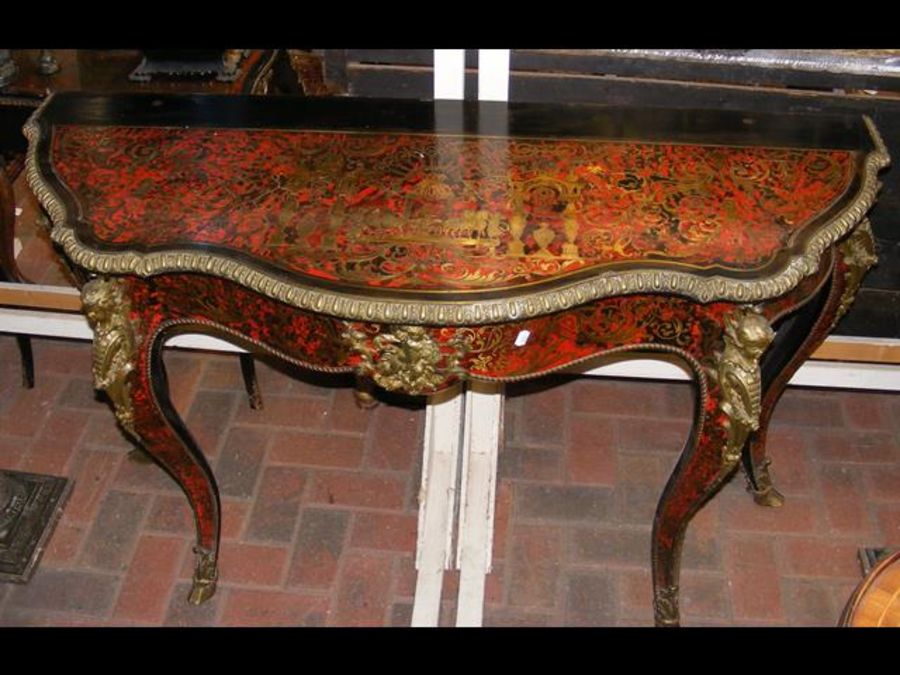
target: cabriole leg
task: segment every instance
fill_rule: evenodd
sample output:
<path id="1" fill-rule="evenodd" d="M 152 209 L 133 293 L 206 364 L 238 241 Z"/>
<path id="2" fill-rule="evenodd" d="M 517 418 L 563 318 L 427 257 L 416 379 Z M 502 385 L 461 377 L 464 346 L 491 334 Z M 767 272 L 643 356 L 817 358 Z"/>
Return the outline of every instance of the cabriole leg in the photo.
<path id="1" fill-rule="evenodd" d="M 218 494 L 211 471 L 170 401 L 167 380 L 162 358 L 162 348 L 166 335 L 159 327 L 164 319 L 152 308 L 131 308 L 127 281 L 116 279 L 97 278 L 84 285 L 82 296 L 87 317 L 94 331 L 93 372 L 96 388 L 104 390 L 111 400 L 118 421 L 129 434 L 140 441 L 150 456 L 176 480 L 188 497 L 196 521 L 198 559 L 189 601 L 198 604 L 210 598 L 215 592 L 220 522 L 220 508 Z"/>
<path id="2" fill-rule="evenodd" d="M 771 461 L 767 455 L 766 440 L 769 424 L 776 405 L 790 380 L 800 367 L 819 347 L 853 302 L 863 277 L 877 261 L 874 251 L 874 242 L 868 221 L 864 221 L 838 248 L 830 284 L 822 293 L 821 297 L 812 301 L 787 320 L 779 332 L 775 345 L 763 364 L 764 392 L 758 430 L 750 437 L 743 465 L 748 479 L 748 489 L 758 505 L 780 507 L 785 499 L 773 484 L 769 468 Z"/>
<path id="3" fill-rule="evenodd" d="M 760 357 L 775 336 L 766 319 L 752 308 L 740 308 L 724 318 L 724 349 L 712 356 L 707 372 L 697 374 L 701 394 L 694 425 L 685 450 L 666 486 L 658 506 L 654 522 L 652 551 L 655 621 L 658 626 L 678 626 L 680 621 L 678 598 L 681 548 L 689 521 L 737 466 L 749 433 L 757 428 L 760 411 L 761 391 Z"/>

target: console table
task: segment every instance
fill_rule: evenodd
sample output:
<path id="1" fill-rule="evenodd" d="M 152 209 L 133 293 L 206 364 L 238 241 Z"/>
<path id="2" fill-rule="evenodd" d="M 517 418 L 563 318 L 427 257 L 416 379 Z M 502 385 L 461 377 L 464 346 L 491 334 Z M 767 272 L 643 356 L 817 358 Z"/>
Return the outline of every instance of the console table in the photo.
<path id="1" fill-rule="evenodd" d="M 658 504 L 651 541 L 656 624 L 677 626 L 680 549 L 689 520 L 742 463 L 759 504 L 777 505 L 782 501 L 770 478 L 764 440 L 771 413 L 788 380 L 851 303 L 861 278 L 876 259 L 865 214 L 875 201 L 879 171 L 890 161 L 877 131 L 868 118 L 521 104 L 191 96 L 109 96 L 58 93 L 26 125 L 28 181 L 53 221 L 52 236 L 70 263 L 91 279 L 82 288 L 83 307 L 95 332 L 93 369 L 96 386 L 109 395 L 119 422 L 182 485 L 196 517 L 198 556 L 190 600 L 200 603 L 215 592 L 220 513 L 216 485 L 209 466 L 169 401 L 160 347 L 173 334 L 200 331 L 320 372 L 356 372 L 363 395 L 373 385 L 417 395 L 435 395 L 463 380 L 497 383 L 537 377 L 604 354 L 660 352 L 681 358 L 694 375 L 696 402 L 693 428 Z"/>

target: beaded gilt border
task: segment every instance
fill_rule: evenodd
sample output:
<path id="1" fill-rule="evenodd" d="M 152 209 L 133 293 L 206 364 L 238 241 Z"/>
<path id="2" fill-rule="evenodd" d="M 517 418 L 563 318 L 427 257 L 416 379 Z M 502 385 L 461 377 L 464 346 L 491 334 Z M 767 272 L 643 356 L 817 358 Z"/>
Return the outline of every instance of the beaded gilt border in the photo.
<path id="1" fill-rule="evenodd" d="M 89 271 L 104 274 L 130 274 L 143 277 L 172 272 L 193 272 L 214 275 L 237 283 L 271 298 L 302 309 L 350 320 L 426 325 L 477 325 L 524 319 L 557 312 L 601 298 L 634 293 L 659 292 L 679 294 L 704 303 L 712 301 L 756 302 L 780 296 L 793 289 L 802 279 L 816 271 L 822 253 L 849 233 L 861 220 L 874 203 L 880 184 L 876 174 L 890 163 L 890 158 L 880 134 L 868 115 L 863 118 L 876 147 L 865 159 L 860 189 L 853 200 L 809 238 L 802 251 L 792 256 L 780 272 L 754 279 L 733 279 L 720 276 L 701 277 L 679 270 L 626 270 L 601 272 L 592 278 L 576 281 L 551 289 L 519 293 L 514 297 L 477 300 L 452 301 L 388 299 L 316 288 L 297 281 L 287 282 L 247 264 L 217 254 L 189 251 L 133 252 L 100 252 L 89 248 L 77 239 L 62 200 L 40 171 L 37 153 L 42 134 L 39 121 L 42 106 L 25 125 L 24 132 L 29 142 L 26 164 L 27 182 L 53 222 L 52 239 L 60 245 L 73 263 Z"/>

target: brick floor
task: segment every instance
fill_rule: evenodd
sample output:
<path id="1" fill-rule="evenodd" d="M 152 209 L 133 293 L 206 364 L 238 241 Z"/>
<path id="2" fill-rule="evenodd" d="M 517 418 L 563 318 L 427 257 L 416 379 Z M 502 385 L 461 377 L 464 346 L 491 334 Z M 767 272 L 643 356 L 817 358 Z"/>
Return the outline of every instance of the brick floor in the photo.
<path id="1" fill-rule="evenodd" d="M 36 388 L 23 391 L 14 339 L 0 334 L 0 467 L 66 475 L 74 480 L 73 492 L 32 581 L 26 585 L 0 584 L 0 625 L 230 626 L 235 625 L 409 625 L 415 584 L 413 563 L 424 410 L 415 400 L 389 397 L 375 410 L 358 411 L 345 378 L 326 378 L 258 364 L 265 409 L 250 410 L 234 356 L 171 351 L 166 357 L 175 405 L 202 446 L 219 481 L 223 506 L 221 575 L 217 595 L 199 608 L 186 603 L 193 563 L 193 521 L 180 490 L 159 467 L 134 460 L 107 404 L 92 391 L 89 346 L 84 342 L 35 339 Z M 651 625 L 650 531 L 655 505 L 688 433 L 694 396 L 687 384 L 575 378 L 559 378 L 509 387 L 500 460 L 493 572 L 487 580 L 485 626 Z M 682 575 L 682 613 L 684 625 L 834 626 L 846 599 L 859 578 L 858 547 L 900 546 L 900 396 L 887 394 L 791 388 L 779 404 L 769 438 L 774 480 L 788 500 L 781 510 L 755 506 L 739 474 L 693 519 L 685 542 Z M 40 283 L 66 283 L 43 233 L 24 230 L 21 264 L 26 274 Z M 447 574 L 441 624 L 452 625 L 457 575 Z"/>
<path id="2" fill-rule="evenodd" d="M 0 468 L 44 471 L 74 478 L 74 491 L 31 583 L 4 586 L 0 595 L 0 625 L 403 625 L 409 622 L 414 586 L 415 508 L 425 411 L 404 398 L 369 411 L 356 411 L 345 388 L 293 381 L 290 374 L 260 363 L 266 412 L 249 410 L 234 356 L 185 352 L 171 353 L 178 408 L 203 444 L 222 486 L 223 540 L 219 589 L 212 601 L 198 608 L 185 603 L 193 562 L 191 517 L 180 491 L 159 467 L 134 461 L 106 403 L 94 396 L 82 362 L 91 357 L 87 343 L 36 338 L 37 384 L 32 392 L 19 388 L 17 352 L 12 337 L 0 335 Z M 485 625 L 651 625 L 649 547 L 653 509 L 687 433 L 691 394 L 687 384 L 563 378 L 510 388 L 498 490 L 495 568 L 487 583 Z M 751 502 L 740 474 L 692 521 L 684 548 L 682 609 L 684 625 L 833 626 L 860 573 L 855 555 L 860 546 L 900 545 L 900 442 L 893 418 L 898 399 L 890 394 L 791 389 L 775 416 L 771 437 L 774 479 L 788 499 L 782 509 L 764 509 Z M 455 575 L 448 575 L 440 622 L 453 623 Z M 801 417 L 803 408 L 825 411 L 815 426 Z M 554 424 L 540 425 L 537 416 L 552 416 Z M 622 402 L 630 398 L 641 402 L 634 409 Z"/>

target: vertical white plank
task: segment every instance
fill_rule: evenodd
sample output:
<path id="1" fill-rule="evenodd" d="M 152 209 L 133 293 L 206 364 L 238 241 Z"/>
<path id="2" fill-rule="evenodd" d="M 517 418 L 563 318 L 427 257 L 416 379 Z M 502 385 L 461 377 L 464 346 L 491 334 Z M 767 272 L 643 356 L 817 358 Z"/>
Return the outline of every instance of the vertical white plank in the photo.
<path id="1" fill-rule="evenodd" d="M 441 592 L 444 570 L 452 564 L 452 546 L 455 517 L 460 439 L 465 401 L 461 385 L 428 398 L 426 413 L 422 477 L 419 499 L 418 541 L 416 558 L 417 578 L 412 618 L 412 627 L 437 626 L 439 617 Z"/>
<path id="2" fill-rule="evenodd" d="M 460 583 L 458 597 L 456 625 L 460 627 L 482 626 L 485 584 L 485 575 L 491 571 L 498 454 L 502 436 L 503 398 L 502 384 L 477 382 L 470 383 L 466 393 L 465 414 L 462 448 L 463 458 L 459 521 L 457 562 L 460 570 Z"/>
<path id="3" fill-rule="evenodd" d="M 441 99 L 462 100 L 464 96 L 465 58 L 465 50 L 457 49 L 435 49 L 434 54 L 434 96 L 436 100 Z"/>
<path id="4" fill-rule="evenodd" d="M 485 101 L 508 101 L 509 84 L 510 50 L 498 49 L 481 49 L 478 53 L 478 99 Z"/>

